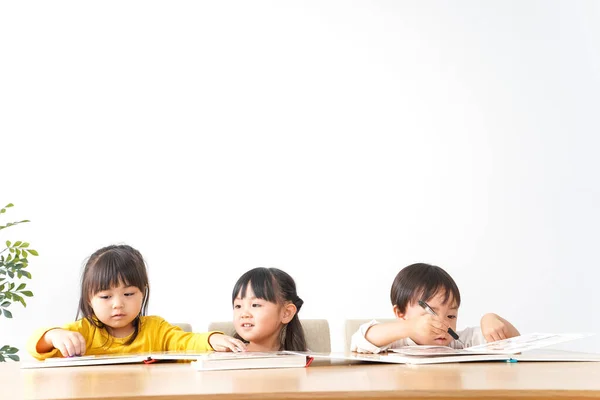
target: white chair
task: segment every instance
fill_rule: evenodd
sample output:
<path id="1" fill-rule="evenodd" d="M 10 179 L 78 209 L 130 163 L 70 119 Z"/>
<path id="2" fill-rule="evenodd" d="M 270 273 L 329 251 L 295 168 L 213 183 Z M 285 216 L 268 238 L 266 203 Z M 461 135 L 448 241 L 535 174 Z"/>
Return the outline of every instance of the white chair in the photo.
<path id="1" fill-rule="evenodd" d="M 230 321 L 221 321 L 217 322 L 211 322 L 208 327 L 208 332 L 214 331 L 218 331 L 222 332 L 227 335 L 232 336 L 236 333 L 232 322 Z"/>
<path id="2" fill-rule="evenodd" d="M 183 331 L 188 332 L 192 332 L 192 327 L 190 324 L 186 323 L 172 323 L 172 325 L 180 327 Z"/>
<path id="3" fill-rule="evenodd" d="M 350 348 L 352 335 L 357 331 L 359 327 L 363 324 L 371 321 L 373 319 L 345 319 L 345 334 L 344 349 L 349 352 Z M 375 319 L 379 322 L 391 322 L 396 319 Z"/>
<path id="4" fill-rule="evenodd" d="M 328 321 L 324 319 L 304 319 L 300 321 L 304 330 L 308 350 L 315 352 L 330 353 L 331 351 L 331 345 L 330 330 Z M 228 335 L 232 336 L 236 333 L 232 321 L 220 321 L 218 322 L 211 322 L 208 327 L 208 331 L 220 331 Z"/>

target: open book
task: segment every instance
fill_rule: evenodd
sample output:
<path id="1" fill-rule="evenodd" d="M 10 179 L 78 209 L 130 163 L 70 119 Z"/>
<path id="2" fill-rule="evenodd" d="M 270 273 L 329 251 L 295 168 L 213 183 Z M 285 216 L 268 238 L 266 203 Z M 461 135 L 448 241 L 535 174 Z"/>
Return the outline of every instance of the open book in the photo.
<path id="1" fill-rule="evenodd" d="M 462 349 L 455 349 L 444 346 L 405 346 L 400 348 L 390 349 L 389 351 L 399 354 L 413 356 L 436 356 L 459 355 L 514 355 L 526 351 L 586 337 L 592 334 L 560 334 L 538 333 L 532 333 L 503 340 L 483 344 Z"/>
<path id="2" fill-rule="evenodd" d="M 186 360 L 193 361 L 207 353 L 185 352 L 151 352 L 149 353 L 113 354 L 105 355 L 89 355 L 70 357 L 57 357 L 49 358 L 43 361 L 39 361 L 25 362 L 21 363 L 21 368 L 40 368 L 63 367 L 83 366 L 94 365 L 122 364 L 133 363 L 144 363 L 149 364 L 161 360 L 168 360 L 172 361 L 181 360 Z"/>
<path id="3" fill-rule="evenodd" d="M 377 354 L 350 353 L 340 354 L 311 354 L 315 357 L 337 358 L 347 360 L 410 364 L 428 364 L 481 361 L 506 361 L 510 362 L 523 361 L 600 361 L 600 354 L 581 353 L 555 350 L 546 350 L 541 348 L 563 342 L 591 336 L 593 334 L 561 334 L 534 333 L 463 349 L 454 349 L 444 346 L 406 346 L 399 348 L 389 349 L 387 353 Z"/>
<path id="4" fill-rule="evenodd" d="M 289 352 L 243 352 L 239 353 L 223 352 L 198 353 L 194 352 L 151 352 L 153 353 L 134 354 L 96 355 L 61 358 L 49 358 L 43 361 L 25 362 L 21 363 L 21 368 L 42 368 L 65 367 L 134 363 L 144 363 L 149 364 L 158 361 L 174 361 L 183 360 L 192 361 L 192 366 L 197 369 L 204 370 L 267 368 L 307 367 L 313 359 L 305 355 Z"/>
<path id="5" fill-rule="evenodd" d="M 279 368 L 305 367 L 309 366 L 313 358 L 306 354 L 283 351 L 278 352 L 241 352 L 237 353 L 225 352 L 215 352 L 206 354 L 192 362 L 192 367 L 201 370 L 218 370 L 241 369 Z"/>

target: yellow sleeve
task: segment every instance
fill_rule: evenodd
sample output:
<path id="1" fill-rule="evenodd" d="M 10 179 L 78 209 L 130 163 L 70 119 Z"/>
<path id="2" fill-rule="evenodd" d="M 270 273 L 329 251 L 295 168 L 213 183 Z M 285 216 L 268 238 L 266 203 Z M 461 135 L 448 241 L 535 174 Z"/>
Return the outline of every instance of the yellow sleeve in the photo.
<path id="1" fill-rule="evenodd" d="M 209 339 L 212 334 L 223 333 L 215 331 L 213 332 L 199 333 L 185 332 L 178 327 L 170 324 L 160 317 L 148 317 L 147 329 L 155 330 L 154 335 L 149 332 L 144 332 L 144 336 L 152 337 L 154 342 L 151 348 L 163 351 L 187 351 L 206 352 L 214 350 L 209 343 Z"/>
<path id="2" fill-rule="evenodd" d="M 53 329 L 62 329 L 79 332 L 85 337 L 88 330 L 82 322 L 81 320 L 67 324 L 60 328 L 58 327 L 42 328 L 35 330 L 28 340 L 26 346 L 28 353 L 38 360 L 42 361 L 48 358 L 57 357 L 63 357 L 59 350 L 55 348 L 46 353 L 37 353 L 37 345 L 39 342 L 47 332 Z"/>

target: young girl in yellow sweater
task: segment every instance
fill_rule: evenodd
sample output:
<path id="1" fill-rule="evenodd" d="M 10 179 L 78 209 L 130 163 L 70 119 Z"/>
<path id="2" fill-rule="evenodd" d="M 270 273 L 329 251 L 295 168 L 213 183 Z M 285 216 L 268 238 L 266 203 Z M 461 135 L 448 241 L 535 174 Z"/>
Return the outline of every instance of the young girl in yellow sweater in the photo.
<path id="1" fill-rule="evenodd" d="M 77 317 L 83 318 L 59 328 L 44 328 L 36 331 L 29 340 L 27 347 L 31 355 L 40 360 L 52 357 L 92 355 L 140 353 L 155 351 L 245 351 L 244 342 L 218 332 L 198 333 L 185 332 L 157 316 L 146 316 L 150 290 L 145 263 L 139 251 L 127 245 L 113 245 L 98 250 L 90 256 L 84 268 L 81 283 L 81 292 Z"/>

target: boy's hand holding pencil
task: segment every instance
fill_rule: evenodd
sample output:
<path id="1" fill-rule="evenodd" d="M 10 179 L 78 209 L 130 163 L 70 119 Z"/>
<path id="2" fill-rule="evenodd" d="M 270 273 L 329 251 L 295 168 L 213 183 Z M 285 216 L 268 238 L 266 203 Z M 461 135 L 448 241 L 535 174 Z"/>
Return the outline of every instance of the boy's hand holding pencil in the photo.
<path id="1" fill-rule="evenodd" d="M 418 344 L 427 343 L 431 343 L 436 338 L 443 338 L 448 339 L 448 330 L 449 326 L 438 316 L 425 313 L 423 315 L 406 320 L 409 322 L 411 332 L 409 336 L 411 338 Z"/>

